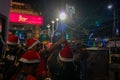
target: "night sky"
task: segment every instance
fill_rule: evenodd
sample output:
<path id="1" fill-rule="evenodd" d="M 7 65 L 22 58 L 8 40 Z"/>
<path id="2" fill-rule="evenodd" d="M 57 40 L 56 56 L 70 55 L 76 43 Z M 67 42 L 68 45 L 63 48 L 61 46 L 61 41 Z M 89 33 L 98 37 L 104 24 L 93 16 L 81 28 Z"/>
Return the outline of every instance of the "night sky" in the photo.
<path id="1" fill-rule="evenodd" d="M 113 19 L 113 15 L 111 14 L 113 14 L 111 10 L 108 10 L 107 6 L 111 3 L 114 4 L 115 10 L 116 8 L 116 14 L 118 18 L 120 14 L 120 0 L 14 0 L 12 1 L 17 1 L 27 3 L 34 7 L 37 11 L 42 12 L 45 19 L 45 25 L 51 21 L 53 19 L 57 17 L 60 10 L 64 8 L 65 10 L 65 6 L 63 6 L 67 3 L 73 5 L 75 8 L 75 12 L 76 12 L 73 18 L 69 18 L 69 20 L 74 21 L 75 25 L 79 27 L 79 25 L 83 25 L 87 28 L 90 29 L 92 25 L 92 28 L 94 28 L 93 26 L 96 20 L 100 21 L 101 23 L 105 23 L 107 21 L 111 21 L 109 20 Z"/>
<path id="2" fill-rule="evenodd" d="M 61 8 L 65 8 L 64 4 L 65 5 L 67 3 L 71 4 L 75 6 L 76 12 L 77 17 L 82 18 L 80 19 L 88 17 L 91 18 L 98 16 L 107 16 L 105 15 L 108 11 L 109 13 L 109 10 L 107 10 L 107 5 L 111 3 L 114 3 L 116 8 L 118 8 L 119 6 L 119 10 L 120 9 L 119 4 L 120 6 L 120 0 L 12 0 L 15 1 L 24 2 L 29 4 L 33 6 L 34 6 L 34 8 L 43 13 L 44 16 L 49 18 L 56 17 L 58 13 L 58 12 Z"/>

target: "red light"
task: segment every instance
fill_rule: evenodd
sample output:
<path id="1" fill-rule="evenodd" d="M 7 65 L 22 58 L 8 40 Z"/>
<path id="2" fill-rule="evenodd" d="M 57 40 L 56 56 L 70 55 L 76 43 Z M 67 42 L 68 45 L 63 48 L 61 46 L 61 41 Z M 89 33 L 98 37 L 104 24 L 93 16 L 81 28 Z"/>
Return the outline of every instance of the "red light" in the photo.
<path id="1" fill-rule="evenodd" d="M 20 23 L 25 24 L 30 24 L 39 25 L 43 25 L 43 17 L 41 16 L 37 16 L 26 14 L 22 14 L 18 13 L 10 12 L 10 22 Z"/>

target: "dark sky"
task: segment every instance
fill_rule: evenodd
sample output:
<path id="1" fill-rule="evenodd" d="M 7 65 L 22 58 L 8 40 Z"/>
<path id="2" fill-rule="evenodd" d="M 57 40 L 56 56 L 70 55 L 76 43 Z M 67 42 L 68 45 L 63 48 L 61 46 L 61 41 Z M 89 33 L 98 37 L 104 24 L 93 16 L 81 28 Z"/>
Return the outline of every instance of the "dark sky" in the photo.
<path id="1" fill-rule="evenodd" d="M 56 18 L 61 10 L 64 9 L 65 9 L 65 4 L 67 3 L 73 5 L 75 8 L 75 12 L 76 12 L 74 16 L 71 18 L 67 18 L 69 24 L 66 25 L 70 25 L 71 29 L 75 29 L 75 34 L 78 30 L 78 32 L 83 31 L 80 29 L 84 27 L 86 30 L 93 31 L 93 32 L 97 30 L 97 31 L 96 35 L 97 34 L 99 33 L 104 35 L 104 34 L 108 34 L 112 32 L 113 20 L 112 22 L 113 18 L 113 11 L 108 9 L 107 7 L 111 2 L 114 6 L 116 15 L 118 22 L 120 22 L 120 16 L 117 15 L 120 15 L 120 0 L 12 0 L 15 1 L 27 3 L 34 7 L 37 11 L 44 13 L 42 14 L 45 20 L 45 22 L 44 26 L 45 26 L 49 23 L 51 23 L 51 20 Z M 99 21 L 99 25 L 101 26 L 97 27 L 96 26 L 96 21 Z M 101 33 L 99 32 L 103 32 Z M 74 24 L 71 24 L 72 23 Z M 103 29 L 104 28 L 106 29 Z"/>
<path id="2" fill-rule="evenodd" d="M 38 10 L 43 12 L 43 14 L 47 16 L 48 15 L 56 15 L 56 13 L 54 13 L 62 7 L 66 8 L 65 7 L 64 4 L 69 3 L 75 6 L 76 10 L 76 14 L 80 14 L 85 16 L 88 15 L 88 16 L 92 14 L 93 15 L 101 14 L 102 13 L 106 10 L 107 6 L 110 2 L 115 4 L 115 5 L 117 8 L 120 4 L 120 0 L 12 0 L 14 1 L 18 1 L 28 3 L 32 5 L 37 9 L 38 9 Z"/>
<path id="3" fill-rule="evenodd" d="M 67 3 L 71 4 L 75 6 L 76 14 L 77 21 L 78 19 L 80 22 L 84 22 L 83 23 L 88 21 L 88 22 L 92 19 L 103 19 L 104 17 L 104 20 L 108 19 L 107 17 L 111 16 L 111 14 L 110 10 L 107 9 L 107 5 L 111 3 L 113 3 L 115 5 L 116 9 L 120 10 L 119 4 L 120 6 L 120 0 L 12 0 L 15 1 L 24 2 L 29 4 L 33 6 L 34 6 L 35 9 L 43 13 L 43 17 L 44 16 L 46 21 L 50 21 L 49 20 L 56 17 L 61 9 L 61 8 L 65 8 L 64 4 L 65 5 Z"/>

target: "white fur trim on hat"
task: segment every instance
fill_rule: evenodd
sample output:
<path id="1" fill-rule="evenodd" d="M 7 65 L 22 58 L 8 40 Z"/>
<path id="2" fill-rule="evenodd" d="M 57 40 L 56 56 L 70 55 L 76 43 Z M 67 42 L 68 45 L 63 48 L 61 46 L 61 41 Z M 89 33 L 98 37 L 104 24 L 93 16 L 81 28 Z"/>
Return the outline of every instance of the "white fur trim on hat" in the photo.
<path id="1" fill-rule="evenodd" d="M 20 62 L 29 63 L 39 63 L 41 61 L 37 59 L 35 60 L 30 60 L 23 58 L 19 59 Z"/>
<path id="2" fill-rule="evenodd" d="M 60 52 L 59 55 L 58 55 L 60 60 L 66 62 L 72 62 L 73 60 L 73 58 L 65 58 L 60 55 Z"/>
<path id="3" fill-rule="evenodd" d="M 32 48 L 39 43 L 41 42 L 38 40 L 36 41 L 29 47 L 28 46 L 28 50 Z"/>
<path id="4" fill-rule="evenodd" d="M 19 39 L 18 42 L 19 43 L 11 42 L 7 41 L 7 44 L 16 45 L 20 43 Z"/>

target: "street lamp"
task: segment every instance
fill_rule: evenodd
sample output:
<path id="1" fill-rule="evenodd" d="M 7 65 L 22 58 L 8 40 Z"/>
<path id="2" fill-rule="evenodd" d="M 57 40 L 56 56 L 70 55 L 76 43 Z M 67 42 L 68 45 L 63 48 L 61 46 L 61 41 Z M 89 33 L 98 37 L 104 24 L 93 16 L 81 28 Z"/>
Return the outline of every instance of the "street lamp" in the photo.
<path id="1" fill-rule="evenodd" d="M 56 21 L 59 21 L 59 18 L 56 18 Z"/>
<path id="2" fill-rule="evenodd" d="M 112 3 L 111 5 L 110 3 L 107 7 L 109 8 L 107 9 L 112 9 L 113 7 Z"/>
<path id="3" fill-rule="evenodd" d="M 52 27 L 51 38 L 51 43 L 53 43 L 54 31 L 54 27 L 55 21 L 54 20 L 50 21 L 52 22 Z"/>
<path id="4" fill-rule="evenodd" d="M 50 24 L 48 24 L 48 26 L 47 24 L 48 31 L 49 38 L 51 36 L 50 33 L 51 35 L 50 31 L 51 33 L 50 28 Z"/>
<path id="5" fill-rule="evenodd" d="M 54 20 L 50 21 L 52 22 L 52 36 L 54 36 L 54 27 L 55 21 Z"/>
<path id="6" fill-rule="evenodd" d="M 66 15 L 65 12 L 61 12 L 59 16 L 61 20 L 65 20 L 66 19 Z"/>
<path id="7" fill-rule="evenodd" d="M 66 15 L 65 12 L 61 12 L 59 16 L 61 21 L 62 21 L 66 19 Z M 63 37 L 63 23 L 62 25 L 62 32 L 61 33 Z"/>
<path id="8" fill-rule="evenodd" d="M 111 4 L 110 4 L 106 7 L 111 10 L 112 9 L 113 21 L 113 28 L 112 37 L 115 37 L 117 35 L 116 32 L 116 27 L 117 29 L 116 24 L 116 17 L 115 6 Z"/>
<path id="9" fill-rule="evenodd" d="M 47 28 L 50 28 L 50 24 L 49 25 L 48 23 Z"/>
<path id="10" fill-rule="evenodd" d="M 56 18 L 56 28 L 54 32 L 57 31 L 58 27 L 58 24 L 59 18 Z"/>

